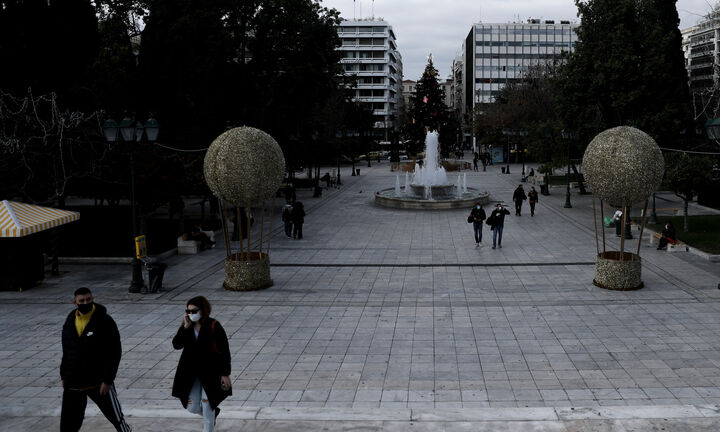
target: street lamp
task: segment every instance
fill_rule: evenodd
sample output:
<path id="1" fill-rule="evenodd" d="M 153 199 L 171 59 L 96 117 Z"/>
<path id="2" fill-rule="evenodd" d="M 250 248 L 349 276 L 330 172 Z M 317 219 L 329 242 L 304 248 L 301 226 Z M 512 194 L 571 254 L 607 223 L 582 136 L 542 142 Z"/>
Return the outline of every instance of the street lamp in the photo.
<path id="1" fill-rule="evenodd" d="M 507 129 L 503 129 L 502 132 L 507 137 L 506 146 L 506 150 L 505 154 L 506 160 L 506 168 L 505 172 L 506 174 L 510 174 L 510 168 L 509 164 L 510 160 L 510 151 L 509 136 L 515 133 L 514 132 L 514 131 Z"/>
<path id="2" fill-rule="evenodd" d="M 657 223 L 656 204 L 655 200 L 656 198 L 656 194 L 657 193 L 653 192 L 653 200 L 652 211 L 649 217 L 648 222 L 651 224 L 655 224 Z"/>
<path id="3" fill-rule="evenodd" d="M 152 142 L 156 141 L 159 131 L 159 123 L 154 119 L 150 117 L 144 125 L 140 122 L 135 122 L 131 117 L 125 117 L 119 124 L 112 119 L 106 120 L 103 125 L 103 133 L 107 142 L 112 143 L 117 141 L 119 131 L 124 142 L 130 143 L 130 171 L 132 226 L 133 234 L 134 239 L 138 237 L 136 210 L 134 164 L 133 155 L 134 153 L 133 142 L 141 142 L 144 134 L 147 136 L 148 141 Z M 131 293 L 140 293 L 145 284 L 142 275 L 141 263 L 137 257 L 137 253 L 133 253 L 132 268 L 132 280 L 128 291 Z"/>
<path id="4" fill-rule="evenodd" d="M 563 208 L 572 208 L 571 200 L 570 199 L 571 195 L 570 190 L 570 144 L 572 137 L 572 133 L 568 132 L 563 129 L 561 132 L 562 136 L 567 142 L 567 164 L 566 187 L 566 200 Z"/>

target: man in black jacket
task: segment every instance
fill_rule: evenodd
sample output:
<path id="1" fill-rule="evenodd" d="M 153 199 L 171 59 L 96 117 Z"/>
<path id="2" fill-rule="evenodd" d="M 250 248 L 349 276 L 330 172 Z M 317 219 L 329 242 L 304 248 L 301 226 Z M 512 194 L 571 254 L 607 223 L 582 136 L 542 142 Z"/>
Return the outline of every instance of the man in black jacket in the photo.
<path id="1" fill-rule="evenodd" d="M 504 222 L 505 216 L 510 214 L 509 210 L 504 208 L 501 203 L 497 203 L 495 208 L 488 219 L 488 223 L 489 223 L 493 232 L 493 244 L 492 249 L 495 249 L 497 244 L 497 247 L 502 248 L 502 238 L 504 226 Z"/>
<path id="2" fill-rule="evenodd" d="M 88 396 L 92 399 L 118 432 L 130 432 L 131 428 L 125 421 L 113 382 L 117 372 L 122 352 L 119 332 L 113 319 L 108 315 L 105 307 L 94 303 L 91 291 L 85 287 L 75 290 L 73 304 L 77 307 L 68 316 L 63 327 L 62 336 L 63 354 L 60 369 L 60 373 L 64 390 L 63 395 L 60 432 L 79 431 L 83 422 Z"/>
<path id="3" fill-rule="evenodd" d="M 527 197 L 521 184 L 516 189 L 513 194 L 513 199 L 515 206 L 515 216 L 521 216 L 521 213 L 523 201 L 527 199 Z"/>

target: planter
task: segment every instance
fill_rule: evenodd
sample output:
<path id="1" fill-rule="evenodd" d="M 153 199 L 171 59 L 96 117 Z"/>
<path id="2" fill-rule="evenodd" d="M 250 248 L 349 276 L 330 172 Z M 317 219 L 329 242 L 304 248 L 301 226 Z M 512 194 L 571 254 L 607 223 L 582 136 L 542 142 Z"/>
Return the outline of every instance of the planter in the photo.
<path id="1" fill-rule="evenodd" d="M 625 252 L 623 256 L 623 261 L 620 261 L 620 252 L 614 251 L 607 252 L 598 254 L 596 269 L 596 274 L 592 284 L 605 289 L 614 290 L 636 290 L 643 287 L 643 283 L 641 280 L 641 260 L 639 255 Z"/>
<path id="2" fill-rule="evenodd" d="M 225 260 L 226 277 L 223 286 L 226 290 L 235 291 L 250 291 L 264 289 L 274 285 L 270 275 L 269 254 L 263 254 L 261 259 L 257 252 L 251 252 L 249 261 L 240 260 L 240 254 L 233 254 Z"/>

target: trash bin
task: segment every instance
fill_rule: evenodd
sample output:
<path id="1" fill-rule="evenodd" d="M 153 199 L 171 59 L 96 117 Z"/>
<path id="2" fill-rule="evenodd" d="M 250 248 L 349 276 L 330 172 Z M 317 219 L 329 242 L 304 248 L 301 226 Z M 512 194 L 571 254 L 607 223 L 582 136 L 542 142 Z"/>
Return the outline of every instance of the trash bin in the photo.
<path id="1" fill-rule="evenodd" d="M 163 263 L 150 263 L 146 265 L 148 272 L 148 276 L 147 293 L 156 293 L 162 291 L 162 283 L 167 264 Z"/>
<path id="2" fill-rule="evenodd" d="M 501 167 L 501 171 L 503 175 L 504 173 L 505 175 L 506 169 L 505 167 Z"/>
<path id="3" fill-rule="evenodd" d="M 314 192 L 313 197 L 321 197 L 322 193 L 322 187 L 318 186 L 315 186 L 314 188 Z"/>

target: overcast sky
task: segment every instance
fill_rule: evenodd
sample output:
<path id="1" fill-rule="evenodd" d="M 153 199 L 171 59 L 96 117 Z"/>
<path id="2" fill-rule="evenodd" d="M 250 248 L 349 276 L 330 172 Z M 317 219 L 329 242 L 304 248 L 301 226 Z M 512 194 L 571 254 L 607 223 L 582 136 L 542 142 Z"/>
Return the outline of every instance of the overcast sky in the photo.
<path id="1" fill-rule="evenodd" d="M 349 19 L 372 16 L 384 18 L 392 26 L 397 38 L 398 48 L 403 58 L 404 78 L 416 80 L 420 77 L 427 62 L 427 56 L 432 51 L 435 67 L 439 70 L 441 78 L 445 78 L 450 71 L 452 60 L 456 54 L 460 54 L 462 43 L 473 23 L 479 22 L 490 23 L 503 23 L 517 21 L 525 21 L 529 18 L 537 18 L 550 20 L 574 20 L 579 23 L 574 0 L 449 0 L 445 1 L 427 0 L 323 0 L 323 6 L 338 9 L 343 17 Z M 695 24 L 700 17 L 709 11 L 710 3 L 714 4 L 716 0 L 677 0 L 677 6 L 680 18 L 680 28 L 684 28 Z"/>

